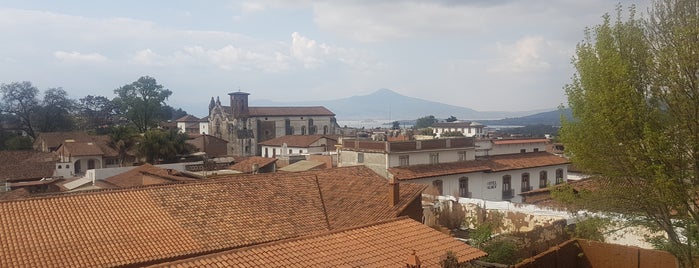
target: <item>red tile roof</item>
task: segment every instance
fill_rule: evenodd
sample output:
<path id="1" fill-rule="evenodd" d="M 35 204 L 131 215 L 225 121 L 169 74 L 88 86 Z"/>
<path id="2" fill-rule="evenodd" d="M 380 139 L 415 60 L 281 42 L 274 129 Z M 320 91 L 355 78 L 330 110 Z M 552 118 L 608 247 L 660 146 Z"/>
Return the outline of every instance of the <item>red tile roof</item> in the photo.
<path id="1" fill-rule="evenodd" d="M 435 164 L 416 165 L 405 167 L 395 167 L 389 168 L 389 172 L 395 176 L 398 180 L 407 180 L 447 175 L 475 172 L 495 172 L 547 166 L 570 164 L 568 159 L 545 152 L 536 152 L 534 153 L 526 153 L 499 155 L 493 156 L 483 159 L 478 159 L 470 161 Z"/>
<path id="2" fill-rule="evenodd" d="M 21 180 L 28 180 L 39 179 L 47 177 L 52 177 L 56 168 L 56 162 L 58 161 L 58 157 L 53 153 L 47 153 L 30 150 L 26 150 L 22 151 L 0 151 L 0 180 L 16 181 Z"/>
<path id="3" fill-rule="evenodd" d="M 128 171 L 111 177 L 105 178 L 104 181 L 118 188 L 130 187 L 157 184 L 161 184 L 194 181 L 194 179 L 177 175 L 178 173 L 154 166 L 146 163 Z M 148 182 L 150 178 L 152 178 L 153 182 Z"/>
<path id="4" fill-rule="evenodd" d="M 182 117 L 175 120 L 175 122 L 199 122 L 200 120 L 200 119 L 192 115 L 186 115 Z"/>
<path id="5" fill-rule="evenodd" d="M 67 156 L 69 155 L 74 157 L 77 156 L 88 156 L 105 155 L 102 149 L 97 143 L 93 142 L 64 142 L 56 151 L 61 151 L 62 149 L 66 150 L 65 155 Z"/>
<path id="6" fill-rule="evenodd" d="M 156 267 L 186 267 L 404 267 L 413 252 L 418 256 L 422 263 L 423 267 L 439 267 L 439 262 L 447 251 L 452 251 L 460 261 L 469 261 L 488 255 L 484 252 L 470 246 L 434 229 L 408 218 L 398 218 L 362 226 L 315 235 L 222 252 L 160 265 Z"/>
<path id="7" fill-rule="evenodd" d="M 322 135 L 287 135 L 257 143 L 260 145 L 275 146 L 282 146 L 286 143 L 290 147 L 299 147 L 303 148 L 308 147 L 315 142 L 323 138 L 324 138 L 336 141 L 336 139 Z"/>
<path id="8" fill-rule="evenodd" d="M 366 168 L 343 168 L 332 172 L 326 171 L 308 173 L 234 176 L 193 183 L 175 184 L 116 190 L 86 192 L 0 202 L 0 234 L 0 263 L 0 267 L 54 267 L 139 266 L 296 237 L 321 233 L 336 229 L 356 226 L 395 217 L 410 203 L 419 197 L 424 185 L 401 184 L 401 200 L 397 206 L 388 207 L 388 182 Z"/>
<path id="9" fill-rule="evenodd" d="M 230 166 L 229 169 L 239 171 L 243 173 L 253 173 L 252 166 L 256 164 L 258 165 L 258 170 L 268 165 L 275 163 L 278 160 L 275 158 L 268 158 L 256 156 L 251 156 L 253 157 L 248 157 L 241 159 L 235 164 Z"/>
<path id="10" fill-rule="evenodd" d="M 55 148 L 57 147 L 66 140 L 72 140 L 76 142 L 88 142 L 92 141 L 91 136 L 86 132 L 74 132 L 47 132 L 39 133 L 34 144 L 36 150 L 40 150 L 43 148 L 37 148 L 43 140 L 47 148 Z"/>
<path id="11" fill-rule="evenodd" d="M 547 143 L 549 139 L 497 139 L 492 141 L 493 144 L 501 145 L 510 144 L 517 144 L 538 143 Z"/>
<path id="12" fill-rule="evenodd" d="M 312 106 L 310 107 L 249 107 L 249 115 L 258 117 L 265 116 L 335 116 L 335 114 L 326 108 L 321 106 Z"/>

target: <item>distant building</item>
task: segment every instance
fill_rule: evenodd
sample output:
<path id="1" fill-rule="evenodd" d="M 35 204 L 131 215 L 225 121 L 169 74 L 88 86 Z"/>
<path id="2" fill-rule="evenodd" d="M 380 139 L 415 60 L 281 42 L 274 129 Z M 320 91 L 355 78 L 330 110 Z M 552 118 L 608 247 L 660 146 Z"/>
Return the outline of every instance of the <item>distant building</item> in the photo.
<path id="1" fill-rule="evenodd" d="M 242 92 L 228 93 L 230 97 L 230 106 L 223 106 L 219 100 L 212 97 L 209 107 L 209 129 L 212 135 L 229 141 L 227 149 L 229 155 L 242 156 L 261 155 L 258 146 L 260 142 L 288 135 L 313 135 L 317 134 L 328 135 L 334 135 L 337 125 L 334 113 L 322 106 L 304 107 L 248 107 L 248 93 Z"/>
<path id="2" fill-rule="evenodd" d="M 463 136 L 468 137 L 481 137 L 485 135 L 484 131 L 485 126 L 477 123 L 469 122 L 440 122 L 432 124 L 431 128 L 433 129 L 436 136 L 438 138 L 442 137 L 443 134 L 447 132 L 460 132 Z"/>
<path id="3" fill-rule="evenodd" d="M 210 134 L 208 127 L 208 117 L 200 119 L 192 115 L 185 115 L 175 121 L 179 132 L 189 134 Z"/>
<path id="4" fill-rule="evenodd" d="M 284 136 L 265 141 L 258 143 L 261 147 L 261 153 L 263 157 L 272 157 L 272 158 L 284 155 L 301 154 L 308 154 L 330 152 L 335 150 L 335 145 L 338 139 L 324 135 L 287 135 Z"/>

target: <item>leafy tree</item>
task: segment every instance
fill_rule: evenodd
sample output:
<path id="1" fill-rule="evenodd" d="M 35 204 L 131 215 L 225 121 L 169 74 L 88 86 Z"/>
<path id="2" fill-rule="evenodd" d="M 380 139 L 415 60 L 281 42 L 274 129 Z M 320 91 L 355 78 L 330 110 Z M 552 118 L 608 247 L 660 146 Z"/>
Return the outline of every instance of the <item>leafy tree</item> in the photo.
<path id="1" fill-rule="evenodd" d="M 174 121 L 188 114 L 188 113 L 181 108 L 176 109 L 168 105 L 164 105 L 161 109 L 160 120 L 167 121 L 169 120 Z"/>
<path id="2" fill-rule="evenodd" d="M 33 115 L 39 106 L 39 102 L 37 97 L 39 90 L 30 83 L 32 82 L 25 81 L 21 82 L 13 82 L 9 84 L 2 84 L 0 87 L 0 91 L 2 95 L 2 103 L 0 103 L 0 110 L 15 116 L 20 120 L 20 125 L 31 137 L 35 138 L 35 132 L 34 128 Z"/>
<path id="3" fill-rule="evenodd" d="M 453 116 L 448 117 L 450 118 L 445 119 L 446 122 L 454 122 L 458 120 L 455 116 L 451 115 Z"/>
<path id="4" fill-rule="evenodd" d="M 111 148 L 117 152 L 119 162 L 119 166 L 123 166 L 126 158 L 132 150 L 134 150 L 140 139 L 140 137 L 133 128 L 125 126 L 119 126 L 112 128 L 109 134 L 110 139 L 107 145 Z"/>
<path id="5" fill-rule="evenodd" d="M 39 107 L 34 112 L 35 120 L 38 130 L 41 132 L 68 131 L 73 129 L 73 118 L 71 111 L 75 110 L 76 102 L 69 98 L 67 92 L 61 88 L 49 88 L 44 93 L 44 97 Z"/>
<path id="6" fill-rule="evenodd" d="M 426 128 L 431 126 L 438 121 L 433 115 L 429 115 L 429 116 L 422 117 L 417 119 L 414 127 L 417 129 Z"/>
<path id="7" fill-rule="evenodd" d="M 31 150 L 33 144 L 31 138 L 24 136 L 18 135 L 13 133 L 5 137 L 4 142 L 4 149 L 7 150 Z"/>
<path id="8" fill-rule="evenodd" d="M 179 133 L 176 129 L 174 130 L 165 131 L 158 129 L 153 129 L 144 133 L 142 140 L 138 147 L 139 154 L 146 159 L 146 162 L 153 164 L 160 162 L 172 162 L 178 159 L 179 156 L 185 155 L 190 153 L 195 150 L 191 145 L 186 143 L 187 138 L 187 134 Z"/>
<path id="9" fill-rule="evenodd" d="M 517 263 L 516 255 L 517 247 L 513 241 L 505 239 L 497 239 L 485 244 L 482 249 L 489 254 L 481 260 L 483 261 L 503 264 L 513 264 Z"/>
<path id="10" fill-rule="evenodd" d="M 391 123 L 392 125 L 391 129 L 395 130 L 400 129 L 400 122 L 398 121 L 394 121 Z"/>
<path id="11" fill-rule="evenodd" d="M 171 91 L 163 88 L 163 86 L 157 83 L 156 79 L 148 76 L 143 76 L 133 83 L 125 85 L 113 91 L 117 96 L 114 101 L 124 113 L 125 117 L 129 119 L 136 127 L 138 131 L 142 133 L 155 126 L 161 115 L 161 109 L 167 99 L 172 93 Z"/>
<path id="12" fill-rule="evenodd" d="M 699 68 L 699 26 L 699 2 L 686 0 L 658 0 L 653 3 L 646 21 L 635 19 L 633 7 L 626 22 L 621 19 L 621 7 L 617 8 L 616 20 L 612 21 L 609 15 L 605 15 L 602 24 L 586 31 L 585 38 L 578 46 L 573 63 L 577 71 L 566 90 L 575 121 L 562 122 L 561 137 L 574 163 L 588 172 L 601 175 L 594 180 L 601 186 L 595 191 L 580 194 L 579 201 L 584 208 L 621 213 L 630 221 L 636 221 L 654 230 L 664 231 L 667 236 L 655 238 L 657 243 L 677 256 L 682 267 L 694 267 L 692 260 L 697 251 L 697 226 L 699 222 L 699 162 Z"/>
<path id="13" fill-rule="evenodd" d="M 79 112 L 78 111 L 79 128 L 83 130 L 93 130 L 99 128 L 104 128 L 112 126 L 115 123 L 117 114 L 118 107 L 113 101 L 106 97 L 100 96 L 87 95 L 86 97 L 80 98 L 77 105 Z"/>

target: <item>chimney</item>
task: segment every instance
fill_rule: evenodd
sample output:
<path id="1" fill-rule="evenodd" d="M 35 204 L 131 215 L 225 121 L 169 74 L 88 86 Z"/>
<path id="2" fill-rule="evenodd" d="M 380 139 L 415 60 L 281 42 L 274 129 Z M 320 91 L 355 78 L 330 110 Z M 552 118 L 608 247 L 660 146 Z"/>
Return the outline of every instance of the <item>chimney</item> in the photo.
<path id="1" fill-rule="evenodd" d="M 389 177 L 389 206 L 392 207 L 396 206 L 399 203 L 400 199 L 400 195 L 399 190 L 400 186 L 395 177 L 391 177 L 390 179 Z"/>
<path id="2" fill-rule="evenodd" d="M 259 169 L 259 164 L 255 163 L 256 164 L 252 164 L 252 172 L 253 174 L 257 174 Z"/>
<path id="3" fill-rule="evenodd" d="M 409 268 L 420 268 L 421 266 L 421 262 L 419 258 L 416 254 L 416 252 L 414 249 L 412 253 L 408 258 L 408 259 L 406 263 L 406 267 Z"/>

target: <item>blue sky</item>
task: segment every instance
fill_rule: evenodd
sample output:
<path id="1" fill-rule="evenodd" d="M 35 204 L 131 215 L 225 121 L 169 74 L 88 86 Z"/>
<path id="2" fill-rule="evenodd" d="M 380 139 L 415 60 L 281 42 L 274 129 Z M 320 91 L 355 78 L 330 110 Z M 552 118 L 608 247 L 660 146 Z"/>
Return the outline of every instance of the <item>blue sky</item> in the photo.
<path id="1" fill-rule="evenodd" d="M 0 0 L 0 32 L 3 36 L 0 52 L 0 83 L 29 80 L 42 90 L 51 87 L 64 87 L 74 99 L 90 94 L 113 97 L 113 90 L 144 75 L 151 75 L 174 93 L 168 104 L 185 109 L 196 116 L 204 116 L 211 96 L 225 97 L 228 92 L 240 90 L 251 93 L 251 99 L 266 99 L 278 101 L 324 100 L 368 94 L 380 88 L 387 88 L 406 95 L 484 111 L 521 111 L 553 108 L 566 101 L 562 87 L 570 80 L 573 70 L 570 64 L 576 45 L 583 37 L 583 28 L 597 24 L 605 12 L 613 12 L 616 2 L 605 0 L 518 0 L 464 0 L 407 1 L 368 0 L 305 1 L 301 0 L 221 1 L 70 1 Z M 622 1 L 624 7 L 634 2 L 642 15 L 648 5 L 648 0 Z"/>

